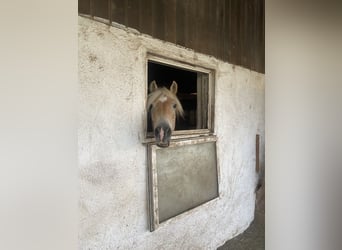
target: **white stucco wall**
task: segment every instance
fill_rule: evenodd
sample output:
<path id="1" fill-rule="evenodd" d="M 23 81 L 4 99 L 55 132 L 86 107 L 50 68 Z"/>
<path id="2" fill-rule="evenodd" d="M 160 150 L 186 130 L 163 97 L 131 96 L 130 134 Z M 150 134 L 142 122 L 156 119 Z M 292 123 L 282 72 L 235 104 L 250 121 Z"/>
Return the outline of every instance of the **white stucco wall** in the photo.
<path id="1" fill-rule="evenodd" d="M 254 192 L 256 180 L 255 167 L 255 135 L 260 133 L 263 150 L 264 140 L 264 75 L 220 61 L 212 57 L 196 53 L 190 50 L 140 34 L 131 30 L 112 27 L 79 16 L 79 71 L 80 93 L 79 149 L 80 195 L 80 249 L 215 249 L 229 239 L 245 230 L 253 219 L 255 196 Z M 215 117 L 215 132 L 217 136 L 218 161 L 220 174 L 219 185 L 220 195 L 219 199 L 159 228 L 151 233 L 148 224 L 146 147 L 140 142 L 143 134 L 146 87 L 146 52 L 160 52 L 175 59 L 193 60 L 193 62 L 212 67 L 216 70 Z"/>

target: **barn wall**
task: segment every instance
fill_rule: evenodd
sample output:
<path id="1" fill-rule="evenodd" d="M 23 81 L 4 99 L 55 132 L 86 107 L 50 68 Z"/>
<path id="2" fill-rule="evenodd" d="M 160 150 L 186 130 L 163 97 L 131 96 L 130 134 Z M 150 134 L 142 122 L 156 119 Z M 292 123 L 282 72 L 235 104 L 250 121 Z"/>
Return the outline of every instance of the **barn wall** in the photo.
<path id="1" fill-rule="evenodd" d="M 78 0 L 79 5 L 79 13 L 102 18 L 122 24 L 159 39 L 167 41 L 193 49 L 198 52 L 210 55 L 236 65 L 240 65 L 258 72 L 264 73 L 265 57 L 265 6 L 264 0 L 250 0 L 246 1 L 236 0 Z"/>
<path id="2" fill-rule="evenodd" d="M 256 182 L 255 163 L 255 134 L 260 134 L 264 139 L 264 75 L 241 67 L 235 66 L 208 56 L 123 28 L 110 26 L 79 16 L 79 71 L 80 93 L 79 159 L 80 187 L 80 249 L 214 249 L 229 239 L 245 230 L 253 219 L 255 197 L 254 190 Z M 218 138 L 217 147 L 220 176 L 219 182 L 220 198 L 215 201 L 173 221 L 150 233 L 148 224 L 146 147 L 141 143 L 143 134 L 146 81 L 145 63 L 147 51 L 161 52 L 173 58 L 183 60 L 191 60 L 196 63 L 209 66 L 216 70 L 215 119 L 215 132 Z M 265 147 L 262 139 L 261 148 Z"/>

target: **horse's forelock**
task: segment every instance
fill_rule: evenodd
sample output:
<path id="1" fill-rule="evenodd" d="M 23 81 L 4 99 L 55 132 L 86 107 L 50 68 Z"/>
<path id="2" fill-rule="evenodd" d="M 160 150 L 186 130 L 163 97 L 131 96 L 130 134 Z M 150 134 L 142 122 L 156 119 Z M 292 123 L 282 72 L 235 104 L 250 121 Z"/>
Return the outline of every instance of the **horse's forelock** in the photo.
<path id="1" fill-rule="evenodd" d="M 180 102 L 178 98 L 177 97 L 175 98 L 176 104 L 176 114 L 179 115 L 184 118 L 184 111 Z"/>
<path id="2" fill-rule="evenodd" d="M 181 116 L 182 118 L 184 115 L 184 111 L 180 102 L 176 95 L 175 95 L 170 91 L 167 88 L 163 87 L 164 88 L 159 88 L 154 91 L 148 95 L 147 105 L 147 109 L 163 95 L 164 95 L 171 98 L 175 100 L 176 104 L 176 114 Z"/>

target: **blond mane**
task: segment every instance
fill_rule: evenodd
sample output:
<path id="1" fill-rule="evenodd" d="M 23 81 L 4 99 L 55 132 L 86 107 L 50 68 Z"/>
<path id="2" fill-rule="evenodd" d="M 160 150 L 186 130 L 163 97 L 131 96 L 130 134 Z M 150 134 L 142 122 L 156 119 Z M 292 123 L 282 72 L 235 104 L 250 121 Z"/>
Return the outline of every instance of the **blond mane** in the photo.
<path id="1" fill-rule="evenodd" d="M 175 95 L 165 87 L 161 87 L 163 88 L 158 88 L 152 92 L 148 95 L 147 104 L 147 111 L 151 105 L 157 101 L 160 97 L 164 95 L 172 99 L 176 102 L 176 114 L 181 116 L 182 118 L 184 115 L 184 111 L 181 104 L 176 95 Z"/>

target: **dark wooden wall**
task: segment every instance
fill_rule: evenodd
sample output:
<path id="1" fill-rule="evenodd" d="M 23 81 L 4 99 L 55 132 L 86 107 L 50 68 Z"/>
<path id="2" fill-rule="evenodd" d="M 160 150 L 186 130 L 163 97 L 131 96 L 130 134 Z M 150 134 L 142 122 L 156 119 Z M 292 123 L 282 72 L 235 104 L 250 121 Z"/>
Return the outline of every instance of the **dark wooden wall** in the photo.
<path id="1" fill-rule="evenodd" d="M 79 6 L 79 13 L 100 17 L 131 27 L 157 38 L 181 45 L 202 53 L 214 56 L 224 61 L 241 66 L 263 73 L 265 72 L 265 35 L 264 0 L 78 0 Z"/>

